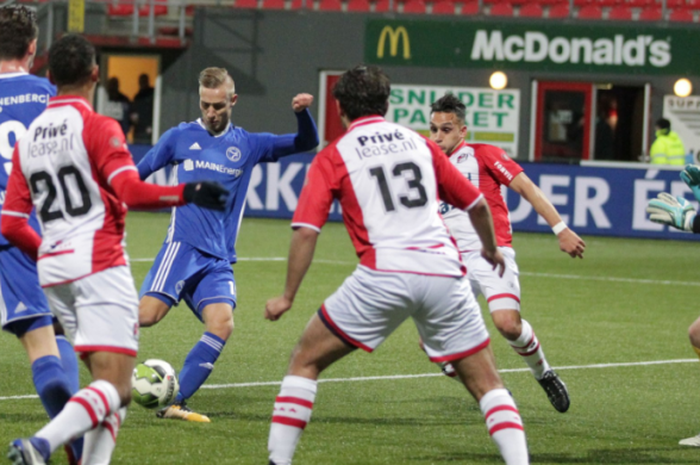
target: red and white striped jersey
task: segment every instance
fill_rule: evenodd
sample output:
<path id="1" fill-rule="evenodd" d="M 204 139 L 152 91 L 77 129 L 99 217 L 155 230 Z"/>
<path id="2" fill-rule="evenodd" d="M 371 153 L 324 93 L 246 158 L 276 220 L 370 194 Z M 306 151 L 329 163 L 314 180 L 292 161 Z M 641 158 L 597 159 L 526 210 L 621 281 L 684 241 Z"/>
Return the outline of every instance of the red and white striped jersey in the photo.
<path id="1" fill-rule="evenodd" d="M 378 115 L 355 120 L 344 135 L 319 153 L 313 161 L 292 222 L 292 227 L 309 227 L 320 232 L 327 219 L 333 199 L 339 199 L 345 224 L 360 260 L 361 264 L 375 270 L 446 276 L 462 276 L 465 271 L 455 244 L 438 212 L 438 196 L 449 199 L 458 208 L 469 209 L 482 198 L 481 193 L 452 166 L 437 145 L 411 130 L 397 124 L 388 122 Z"/>
<path id="2" fill-rule="evenodd" d="M 126 206 L 119 201 L 109 182 L 124 170 L 136 170 L 119 125 L 115 120 L 95 113 L 86 100 L 73 96 L 51 98 L 46 110 L 30 125 L 27 134 L 15 146 L 13 171 L 9 183 L 17 194 L 5 203 L 2 215 L 25 216 L 34 204 L 42 231 L 42 240 L 38 255 L 38 271 L 41 286 L 48 286 L 69 282 L 115 266 L 126 265 L 127 261 L 123 247 Z"/>
<path id="3" fill-rule="evenodd" d="M 512 242 L 512 229 L 510 221 L 510 215 L 505 200 L 504 193 L 501 186 L 508 186 L 513 179 L 524 170 L 500 148 L 485 144 L 474 144 L 468 145 L 462 142 L 449 157 L 452 164 L 483 193 L 492 213 L 497 245 L 510 247 Z M 460 252 L 481 250 L 481 242 L 467 214 L 459 209 L 454 207 L 447 202 L 441 202 L 440 211 L 450 231 L 457 240 Z"/>

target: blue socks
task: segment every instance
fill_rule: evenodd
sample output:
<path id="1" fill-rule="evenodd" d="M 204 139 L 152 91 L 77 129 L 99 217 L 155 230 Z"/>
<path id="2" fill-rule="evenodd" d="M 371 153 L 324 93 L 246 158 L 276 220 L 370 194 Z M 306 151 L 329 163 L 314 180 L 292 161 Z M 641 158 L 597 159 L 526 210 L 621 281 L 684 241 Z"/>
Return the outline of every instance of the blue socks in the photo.
<path id="1" fill-rule="evenodd" d="M 55 417 L 63 408 L 70 397 L 79 390 L 79 370 L 77 358 L 72 345 L 64 336 L 58 335 L 56 340 L 61 360 L 54 356 L 49 356 L 38 359 L 32 364 L 32 370 L 35 387 L 45 409 L 51 418 Z M 83 438 L 81 437 L 71 442 L 69 447 L 71 447 L 73 456 L 78 461 L 82 454 Z"/>
<path id="2" fill-rule="evenodd" d="M 187 356 L 179 377 L 180 391 L 177 396 L 176 402 L 181 402 L 187 399 L 193 395 L 205 381 L 211 373 L 214 364 L 218 358 L 226 342 L 226 341 L 211 333 L 205 332 L 201 339 L 200 339 Z"/>
<path id="3" fill-rule="evenodd" d="M 44 356 L 34 361 L 31 367 L 34 385 L 42 403 L 50 418 L 54 418 L 61 411 L 72 395 L 71 390 L 70 383 L 59 358 L 55 356 Z"/>
<path id="4" fill-rule="evenodd" d="M 71 394 L 77 393 L 79 389 L 79 374 L 78 361 L 72 345 L 64 336 L 58 335 L 56 339 L 61 359 L 61 364 L 66 375 L 69 383 Z"/>

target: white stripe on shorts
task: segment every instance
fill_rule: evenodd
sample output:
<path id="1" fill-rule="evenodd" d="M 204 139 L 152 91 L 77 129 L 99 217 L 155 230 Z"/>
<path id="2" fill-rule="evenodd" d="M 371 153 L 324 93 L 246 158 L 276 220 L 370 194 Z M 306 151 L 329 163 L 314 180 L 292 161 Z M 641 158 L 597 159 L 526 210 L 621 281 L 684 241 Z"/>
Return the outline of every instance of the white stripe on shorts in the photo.
<path id="1" fill-rule="evenodd" d="M 4 300 L 2 292 L 2 288 L 0 285 L 0 325 L 5 325 L 7 321 L 8 317 L 7 310 Z"/>
<path id="2" fill-rule="evenodd" d="M 168 246 L 164 255 L 164 259 L 157 272 L 151 290 L 161 292 L 166 281 L 173 263 L 181 244 L 180 242 L 171 242 Z"/>

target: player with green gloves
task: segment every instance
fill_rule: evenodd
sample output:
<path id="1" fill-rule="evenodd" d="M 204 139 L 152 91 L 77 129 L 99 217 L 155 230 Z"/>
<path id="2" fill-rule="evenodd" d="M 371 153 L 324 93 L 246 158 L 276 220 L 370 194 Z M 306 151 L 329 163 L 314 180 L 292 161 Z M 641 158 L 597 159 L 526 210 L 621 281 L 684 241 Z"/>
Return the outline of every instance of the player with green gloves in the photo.
<path id="1" fill-rule="evenodd" d="M 662 192 L 654 199 L 650 200 L 646 209 L 652 221 L 673 226 L 678 229 L 695 233 L 700 233 L 700 218 L 691 204 L 681 196 L 674 197 L 668 193 Z M 700 202 L 700 166 L 687 165 L 680 175 L 681 179 L 691 188 L 696 199 Z M 690 325 L 688 332 L 691 345 L 696 353 L 700 358 L 700 317 Z M 700 447 L 700 434 L 692 437 L 680 440 L 678 445 L 694 447 Z"/>
<path id="2" fill-rule="evenodd" d="M 694 208 L 686 199 L 681 196 L 675 197 L 668 193 L 662 192 L 656 198 L 649 201 L 646 210 L 651 221 L 672 226 L 680 230 L 689 231 L 696 233 L 700 233 L 700 217 L 698 217 Z M 700 201 L 700 166 L 692 165 L 687 165 L 680 175 L 681 179 L 689 186 L 697 200 Z"/>

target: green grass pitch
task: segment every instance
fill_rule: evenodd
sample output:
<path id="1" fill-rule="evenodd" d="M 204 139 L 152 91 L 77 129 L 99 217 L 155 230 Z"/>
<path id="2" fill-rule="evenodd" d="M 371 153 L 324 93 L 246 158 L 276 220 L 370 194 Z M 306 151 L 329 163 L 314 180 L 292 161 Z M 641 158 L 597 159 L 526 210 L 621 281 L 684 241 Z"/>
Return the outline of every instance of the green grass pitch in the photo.
<path id="1" fill-rule="evenodd" d="M 523 364 L 489 323 L 493 346 L 504 381 L 513 394 L 524 420 L 533 464 L 699 464 L 700 450 L 678 447 L 677 440 L 700 433 L 700 368 L 687 339 L 687 327 L 699 314 L 700 286 L 699 247 L 696 243 L 587 237 L 586 259 L 574 261 L 559 251 L 554 235 L 516 234 L 514 243 L 521 272 L 523 314 L 535 330 L 549 359 L 569 386 L 573 406 L 567 414 L 557 413 Z M 190 401 L 191 407 L 211 417 L 211 425 L 159 420 L 151 412 L 133 404 L 121 430 L 113 464 L 267 464 L 267 436 L 273 401 L 286 368 L 289 353 L 311 315 L 354 269 L 357 259 L 342 224 L 329 224 L 324 228 L 313 263 L 292 310 L 275 324 L 263 319 L 264 301 L 282 291 L 286 268 L 285 260 L 260 260 L 286 257 L 291 233 L 286 220 L 245 219 L 237 246 L 242 260 L 234 268 L 240 303 L 235 314 L 236 329 L 206 385 Z M 366 380 L 362 378 L 438 373 L 418 347 L 415 328 L 408 321 L 371 356 L 358 350 L 323 374 L 312 418 L 294 457 L 297 464 L 483 464 L 503 462 L 487 433 L 477 404 L 457 382 L 440 376 Z M 7 333 L 0 340 L 0 445 L 37 431 L 47 419 L 37 398 L 7 398 L 33 394 L 30 369 L 19 343 Z M 157 327 L 142 329 L 140 359 L 163 358 L 179 370 L 189 349 L 200 338 L 203 327 L 184 305 L 174 309 Z M 167 229 L 168 214 L 131 213 L 128 219 L 128 246 L 136 285 L 140 285 L 158 250 Z M 59 450 L 52 463 L 65 464 L 65 456 Z M 82 368 L 82 383 L 88 382 L 88 373 Z"/>

